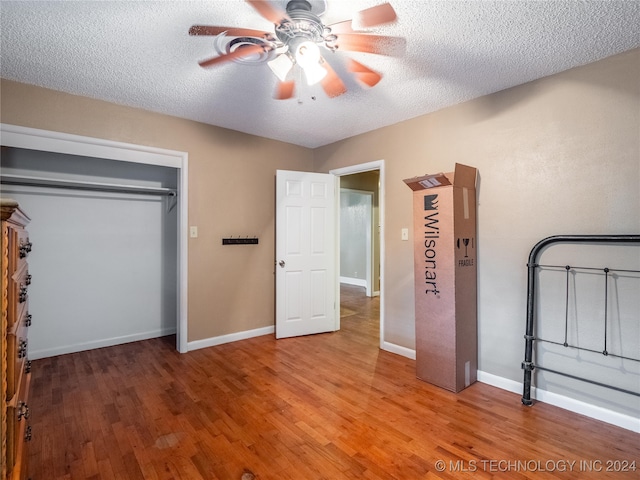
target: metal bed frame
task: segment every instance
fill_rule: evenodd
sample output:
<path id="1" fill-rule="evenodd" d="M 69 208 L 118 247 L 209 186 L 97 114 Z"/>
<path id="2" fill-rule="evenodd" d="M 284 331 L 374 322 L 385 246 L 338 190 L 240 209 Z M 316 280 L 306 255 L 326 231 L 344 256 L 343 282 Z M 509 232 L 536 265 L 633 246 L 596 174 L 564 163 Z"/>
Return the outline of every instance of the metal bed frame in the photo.
<path id="1" fill-rule="evenodd" d="M 640 392 L 636 392 L 605 384 L 596 381 L 537 365 L 533 361 L 533 351 L 534 341 L 543 341 L 557 344 L 569 348 L 600 353 L 604 356 L 620 358 L 640 362 L 640 359 L 622 356 L 608 352 L 606 335 L 607 315 L 606 302 L 604 320 L 605 324 L 604 347 L 602 351 L 597 351 L 568 344 L 565 336 L 564 344 L 535 337 L 535 300 L 537 281 L 536 270 L 543 266 L 538 263 L 539 256 L 544 248 L 554 244 L 565 243 L 596 244 L 615 243 L 640 244 L 640 234 L 634 235 L 560 235 L 548 237 L 537 243 L 531 250 L 527 264 L 528 270 L 527 305 L 526 319 L 525 350 L 524 360 L 521 365 L 524 375 L 522 403 L 526 405 L 532 405 L 531 392 L 532 374 L 535 369 L 546 371 L 637 396 L 640 396 Z M 605 274 L 605 303 L 607 298 L 608 276 L 610 272 L 629 272 L 640 273 L 638 270 L 625 270 L 605 268 L 597 269 L 589 267 L 573 267 L 584 269 L 599 270 Z M 572 267 L 566 266 L 564 267 L 568 272 Z"/>

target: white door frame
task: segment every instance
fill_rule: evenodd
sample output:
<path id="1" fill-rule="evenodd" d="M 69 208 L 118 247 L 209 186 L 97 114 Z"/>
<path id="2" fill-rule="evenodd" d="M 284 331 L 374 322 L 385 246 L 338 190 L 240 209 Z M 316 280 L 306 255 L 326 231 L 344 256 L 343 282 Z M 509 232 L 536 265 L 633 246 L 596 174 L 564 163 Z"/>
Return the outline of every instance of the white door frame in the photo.
<path id="1" fill-rule="evenodd" d="M 0 143 L 4 146 L 58 153 L 115 160 L 176 168 L 178 172 L 178 223 L 177 242 L 178 254 L 177 302 L 176 348 L 181 354 L 188 351 L 187 319 L 188 253 L 187 247 L 188 229 L 188 153 L 152 147 L 37 129 L 0 123 Z"/>
<path id="2" fill-rule="evenodd" d="M 380 348 L 383 349 L 385 343 L 384 334 L 384 310 L 386 291 L 384 286 L 385 256 L 384 213 L 385 211 L 385 169 L 384 160 L 371 161 L 372 162 L 334 169 L 329 172 L 337 177 L 378 170 L 380 183 L 379 192 L 379 213 L 380 229 L 379 233 L 380 241 L 380 333 Z M 337 233 L 336 249 L 337 261 L 339 267 L 340 249 L 339 227 Z M 336 218 L 339 218 L 339 202 L 337 202 L 336 209 Z M 339 268 L 337 268 L 337 275 L 339 275 Z"/>

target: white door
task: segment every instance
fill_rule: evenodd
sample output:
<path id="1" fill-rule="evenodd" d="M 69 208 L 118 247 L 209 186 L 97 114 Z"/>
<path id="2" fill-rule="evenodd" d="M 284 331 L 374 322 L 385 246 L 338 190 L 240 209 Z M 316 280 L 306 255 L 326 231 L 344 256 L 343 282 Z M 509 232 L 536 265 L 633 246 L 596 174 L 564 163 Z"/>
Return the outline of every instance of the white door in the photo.
<path id="1" fill-rule="evenodd" d="M 336 304 L 337 281 L 335 251 L 336 236 L 335 231 L 335 176 L 328 174 L 277 170 L 276 178 L 276 338 L 282 338 L 333 331 L 339 329 L 339 308 Z"/>

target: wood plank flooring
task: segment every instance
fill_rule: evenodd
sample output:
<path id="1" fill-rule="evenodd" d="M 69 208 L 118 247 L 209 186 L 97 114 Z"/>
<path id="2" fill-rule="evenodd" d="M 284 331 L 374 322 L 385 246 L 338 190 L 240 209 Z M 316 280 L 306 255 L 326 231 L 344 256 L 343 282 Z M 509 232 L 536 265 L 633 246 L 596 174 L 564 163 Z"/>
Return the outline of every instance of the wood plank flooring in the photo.
<path id="1" fill-rule="evenodd" d="M 640 435 L 540 403 L 528 408 L 520 404 L 520 396 L 478 382 L 457 395 L 415 379 L 414 361 L 379 350 L 379 299 L 366 299 L 356 287 L 344 287 L 341 332 L 280 340 L 269 335 L 178 355 L 173 336 L 34 361 L 31 404 L 33 432 L 29 461 L 33 480 L 85 479 L 284 480 L 510 478 L 582 478 L 609 479 L 640 478 Z M 608 468 L 617 470 L 635 460 L 637 472 L 604 471 Z"/>

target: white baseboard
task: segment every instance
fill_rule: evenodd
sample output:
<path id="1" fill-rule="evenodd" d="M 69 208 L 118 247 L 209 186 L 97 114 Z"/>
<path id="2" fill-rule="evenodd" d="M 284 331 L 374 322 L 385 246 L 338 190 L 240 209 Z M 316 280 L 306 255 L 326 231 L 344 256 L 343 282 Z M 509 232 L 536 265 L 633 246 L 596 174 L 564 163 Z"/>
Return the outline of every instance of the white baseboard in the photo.
<path id="1" fill-rule="evenodd" d="M 270 326 L 251 330 L 213 337 L 188 343 L 188 351 L 200 349 L 214 346 L 237 341 L 251 338 L 259 336 L 272 334 L 276 331 L 274 326 Z"/>
<path id="2" fill-rule="evenodd" d="M 523 389 L 522 387 L 522 383 L 501 377 L 479 370 L 477 372 L 477 380 L 482 383 L 497 387 L 504 390 L 509 391 L 513 393 L 517 393 L 522 394 Z"/>
<path id="3" fill-rule="evenodd" d="M 531 392 L 532 399 L 552 405 L 598 420 L 638 433 L 640 433 L 640 419 L 604 408 L 583 402 L 566 396 L 532 387 Z M 522 395 L 523 391 L 523 385 L 522 383 L 481 371 L 478 371 L 478 381 L 487 384 Z"/>
<path id="4" fill-rule="evenodd" d="M 340 276 L 340 283 L 351 285 L 365 287 L 365 289 L 367 285 L 366 283 L 366 279 L 361 279 L 349 277 L 346 277 Z"/>
<path id="5" fill-rule="evenodd" d="M 162 329 L 122 336 L 85 342 L 77 344 L 61 346 L 57 347 L 37 350 L 29 350 L 28 356 L 30 360 L 34 360 L 83 351 L 100 348 L 107 347 L 164 336 L 171 335 L 176 333 L 176 327 Z"/>
<path id="6" fill-rule="evenodd" d="M 388 342 L 383 342 L 381 345 L 381 349 L 389 352 L 403 356 L 410 359 L 415 360 L 416 358 L 416 354 L 415 350 L 404 347 Z"/>
<path id="7" fill-rule="evenodd" d="M 545 403 L 610 424 L 635 432 L 640 434 L 640 419 L 601 407 L 593 405 L 555 393 L 531 387 L 531 395 L 533 399 Z M 477 375 L 478 381 L 504 390 L 522 395 L 523 391 L 523 383 L 478 370 Z M 380 349 L 415 360 L 416 356 L 415 350 L 400 346 L 384 341 Z"/>

